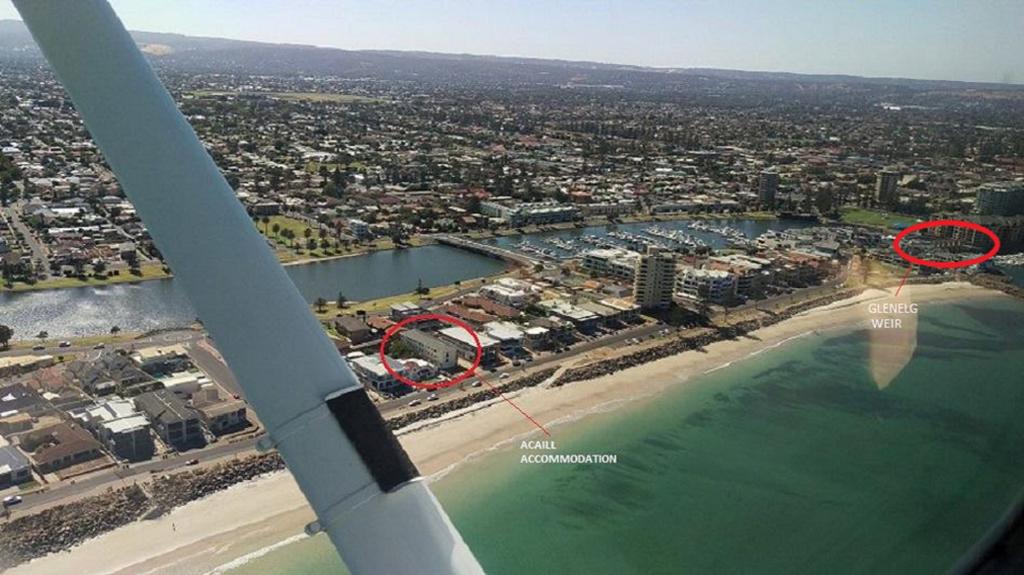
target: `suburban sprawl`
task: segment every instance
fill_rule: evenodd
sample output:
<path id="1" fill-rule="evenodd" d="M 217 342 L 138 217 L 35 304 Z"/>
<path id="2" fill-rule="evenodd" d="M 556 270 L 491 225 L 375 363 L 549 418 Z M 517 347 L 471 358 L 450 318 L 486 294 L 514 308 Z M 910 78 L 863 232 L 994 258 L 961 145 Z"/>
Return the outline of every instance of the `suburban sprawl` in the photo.
<path id="1" fill-rule="evenodd" d="M 690 70 L 675 73 L 639 68 L 538 61 L 370 52 L 362 61 L 345 52 L 205 39 L 142 33 L 136 37 L 268 244 L 285 264 L 300 266 L 391 250 L 413 257 L 431 245 L 499 260 L 501 271 L 488 277 L 401 286 L 386 297 L 357 299 L 339 288 L 308 299 L 311 309 L 393 429 L 404 428 L 526 387 L 566 385 L 744 334 L 872 287 L 965 280 L 1019 294 L 1004 270 L 1024 263 L 1024 90 L 1020 86 Z M 272 455 L 254 455 L 263 428 L 200 322 L 130 334 L 117 326 L 84 338 L 56 338 L 60 325 L 23 332 L 3 319 L 16 300 L 0 300 L 0 495 L 4 498 L 0 545 L 19 561 L 66 548 L 104 530 L 84 521 L 59 540 L 39 537 L 56 506 L 83 518 L 96 498 L 122 502 L 123 517 L 108 520 L 110 527 L 154 514 L 284 465 Z M 4 298 L 28 292 L 167 280 L 172 273 L 62 89 L 17 22 L 0 22 L 0 255 Z M 953 218 L 985 225 L 1001 239 L 1000 255 L 982 264 L 954 270 L 909 265 L 892 248 L 894 236 L 916 222 Z M 957 261 L 979 256 L 993 247 L 989 237 L 971 228 L 944 226 L 911 234 L 900 244 L 911 255 L 932 261 Z M 174 497 L 152 490 L 158 481 L 174 488 Z M 210 469 L 234 479 L 213 484 Z"/>

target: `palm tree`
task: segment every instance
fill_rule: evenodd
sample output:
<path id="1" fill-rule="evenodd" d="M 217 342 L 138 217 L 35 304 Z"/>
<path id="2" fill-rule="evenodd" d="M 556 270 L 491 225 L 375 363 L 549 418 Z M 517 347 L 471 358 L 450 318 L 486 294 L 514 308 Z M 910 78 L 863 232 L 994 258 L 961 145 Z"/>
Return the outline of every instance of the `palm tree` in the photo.
<path id="1" fill-rule="evenodd" d="M 318 297 L 315 301 L 315 305 L 317 309 L 318 313 L 323 313 L 328 302 L 322 297 Z"/>
<path id="2" fill-rule="evenodd" d="M 336 305 L 340 309 L 344 307 L 347 302 L 347 299 L 343 291 L 339 291 L 337 295 Z"/>
<path id="3" fill-rule="evenodd" d="M 276 236 L 278 235 L 281 229 L 280 223 L 274 222 L 271 227 L 272 233 Z"/>

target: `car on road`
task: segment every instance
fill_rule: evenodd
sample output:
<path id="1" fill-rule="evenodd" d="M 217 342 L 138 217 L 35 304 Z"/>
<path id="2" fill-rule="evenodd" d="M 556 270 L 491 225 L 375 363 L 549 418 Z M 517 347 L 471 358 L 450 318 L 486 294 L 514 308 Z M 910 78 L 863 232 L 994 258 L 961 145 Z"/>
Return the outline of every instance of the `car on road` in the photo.
<path id="1" fill-rule="evenodd" d="M 482 382 L 478 380 L 479 381 L 474 381 L 471 385 L 471 387 L 478 388 L 476 387 L 481 387 L 482 383 Z"/>
<path id="2" fill-rule="evenodd" d="M 23 501 L 22 497 L 15 495 L 4 497 L 3 502 L 4 507 L 8 507 L 19 504 Z"/>
<path id="3" fill-rule="evenodd" d="M 59 347 L 62 348 L 67 348 L 72 346 L 70 345 L 72 345 L 70 341 L 63 341 L 59 343 Z"/>
<path id="4" fill-rule="evenodd" d="M 33 346 L 32 350 L 37 351 L 42 351 L 46 349 L 46 346 L 44 345 L 37 345 Z"/>
<path id="5" fill-rule="evenodd" d="M 96 344 L 92 349 L 99 350 L 105 349 L 106 346 L 105 343 L 100 343 Z"/>
<path id="6" fill-rule="evenodd" d="M 504 373 L 499 376 L 499 379 L 503 380 L 507 379 L 511 377 L 511 374 L 507 373 Z"/>
<path id="7" fill-rule="evenodd" d="M 415 399 L 408 404 L 409 407 L 414 407 L 419 405 L 423 402 L 421 400 L 417 399 Z"/>
<path id="8" fill-rule="evenodd" d="M 198 465 L 200 460 L 196 459 L 189 459 L 191 460 L 186 461 L 185 465 L 190 466 Z"/>
<path id="9" fill-rule="evenodd" d="M 435 401 L 439 399 L 439 396 L 436 394 L 430 394 L 427 398 L 428 401 Z"/>

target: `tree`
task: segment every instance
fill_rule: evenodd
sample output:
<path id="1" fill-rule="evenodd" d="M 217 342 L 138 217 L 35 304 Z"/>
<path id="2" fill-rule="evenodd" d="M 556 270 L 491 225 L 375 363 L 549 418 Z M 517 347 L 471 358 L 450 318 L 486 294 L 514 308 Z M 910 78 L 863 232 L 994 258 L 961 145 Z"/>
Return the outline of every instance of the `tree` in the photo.
<path id="1" fill-rule="evenodd" d="M 267 216 L 263 216 L 261 219 L 262 222 L 264 227 L 264 234 L 266 234 L 270 222 L 270 218 Z"/>
<path id="2" fill-rule="evenodd" d="M 38 333 L 37 333 L 35 337 L 41 341 L 45 340 L 49 338 L 49 335 L 47 331 L 43 330 Z"/>
<path id="3" fill-rule="evenodd" d="M 423 284 L 422 278 L 419 277 L 415 293 L 421 295 L 425 295 L 429 293 L 429 288 L 425 287 Z"/>
<path id="4" fill-rule="evenodd" d="M 317 309 L 318 313 L 324 313 L 327 303 L 327 301 L 322 297 L 318 297 L 315 301 L 315 305 Z"/>
<path id="5" fill-rule="evenodd" d="M 272 232 L 275 236 L 279 234 L 281 227 L 279 223 L 275 222 L 274 222 L 271 227 Z"/>
<path id="6" fill-rule="evenodd" d="M 348 300 L 342 290 L 337 293 L 336 305 L 338 309 L 344 308 Z"/>
<path id="7" fill-rule="evenodd" d="M 8 349 L 10 340 L 13 338 L 14 330 L 10 326 L 0 324 L 0 349 Z"/>
<path id="8" fill-rule="evenodd" d="M 120 333 L 121 329 L 119 326 L 115 325 L 110 328 L 110 334 L 112 335 L 116 335 Z"/>

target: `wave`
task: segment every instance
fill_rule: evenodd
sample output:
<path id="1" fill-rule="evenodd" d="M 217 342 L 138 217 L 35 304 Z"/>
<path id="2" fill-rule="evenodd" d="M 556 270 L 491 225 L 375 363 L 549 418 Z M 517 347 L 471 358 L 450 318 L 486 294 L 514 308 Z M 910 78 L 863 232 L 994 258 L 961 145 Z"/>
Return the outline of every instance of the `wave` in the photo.
<path id="1" fill-rule="evenodd" d="M 216 567 L 203 575 L 223 575 L 281 548 L 298 542 L 307 538 L 306 534 L 302 533 L 290 537 L 237 558 L 231 561 Z"/>

